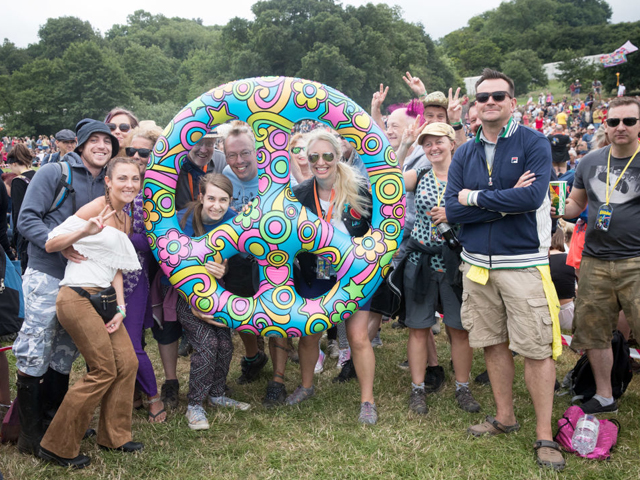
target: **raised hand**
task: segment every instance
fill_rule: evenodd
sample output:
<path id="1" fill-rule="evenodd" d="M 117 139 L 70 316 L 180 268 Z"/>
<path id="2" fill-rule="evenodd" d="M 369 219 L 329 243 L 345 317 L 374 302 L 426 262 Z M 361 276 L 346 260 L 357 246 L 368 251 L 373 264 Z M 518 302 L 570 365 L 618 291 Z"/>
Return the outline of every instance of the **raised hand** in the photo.
<path id="1" fill-rule="evenodd" d="M 108 204 L 103 209 L 98 216 L 90 218 L 84 228 L 84 233 L 88 236 L 94 235 L 99 233 L 103 230 L 106 225 L 106 221 L 113 216 L 116 212 Z"/>
<path id="2" fill-rule="evenodd" d="M 385 88 L 383 84 L 381 83 L 378 91 L 374 92 L 371 103 L 371 111 L 376 112 L 380 111 L 381 107 L 385 100 L 389 90 L 389 85 Z"/>
<path id="3" fill-rule="evenodd" d="M 426 93 L 426 89 L 423 83 L 419 77 L 414 77 L 407 71 L 403 78 L 408 87 L 412 90 L 417 97 L 421 97 Z"/>
<path id="4" fill-rule="evenodd" d="M 461 89 L 458 87 L 454 95 L 452 95 L 452 88 L 449 89 L 448 96 L 448 107 L 447 112 L 450 123 L 459 123 L 461 120 L 462 110 L 462 106 L 459 98 L 459 94 Z"/>
<path id="5" fill-rule="evenodd" d="M 408 147 L 414 144 L 418 137 L 421 130 L 421 115 L 418 115 L 412 124 L 410 125 L 404 130 L 402 138 L 402 144 Z"/>

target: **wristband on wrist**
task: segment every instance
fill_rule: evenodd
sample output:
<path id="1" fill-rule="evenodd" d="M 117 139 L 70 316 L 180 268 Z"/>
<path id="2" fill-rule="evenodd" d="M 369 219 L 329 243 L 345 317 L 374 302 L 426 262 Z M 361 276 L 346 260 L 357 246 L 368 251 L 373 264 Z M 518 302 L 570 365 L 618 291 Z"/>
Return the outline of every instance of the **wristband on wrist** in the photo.
<path id="1" fill-rule="evenodd" d="M 420 97 L 417 98 L 423 98 L 427 96 L 428 94 L 426 90 L 425 92 L 418 96 Z"/>
<path id="2" fill-rule="evenodd" d="M 117 311 L 122 315 L 123 319 L 126 318 L 126 311 L 124 307 L 125 306 L 117 306 Z"/>
<path id="3" fill-rule="evenodd" d="M 467 206 L 472 206 L 470 202 L 470 199 L 472 192 L 469 192 L 467 196 Z"/>
<path id="4" fill-rule="evenodd" d="M 461 121 L 457 121 L 459 122 L 452 122 L 449 124 L 453 127 L 454 126 L 462 125 Z"/>
<path id="5" fill-rule="evenodd" d="M 458 123 L 459 124 L 452 124 L 452 128 L 454 131 L 458 131 L 462 129 L 463 128 L 462 124 Z"/>

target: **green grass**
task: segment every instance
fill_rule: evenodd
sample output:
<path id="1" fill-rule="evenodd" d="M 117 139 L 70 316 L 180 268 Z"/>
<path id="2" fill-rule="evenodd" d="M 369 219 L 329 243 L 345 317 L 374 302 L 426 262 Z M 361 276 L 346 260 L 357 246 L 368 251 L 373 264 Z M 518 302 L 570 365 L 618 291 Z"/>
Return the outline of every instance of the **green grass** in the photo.
<path id="1" fill-rule="evenodd" d="M 84 471 L 70 472 L 18 453 L 15 446 L 0 445 L 0 469 L 7 479 L 237 479 L 285 479 L 312 478 L 403 479 L 407 478 L 460 479 L 549 479 L 560 478 L 599 479 L 636 479 L 640 470 L 640 386 L 636 379 L 622 399 L 618 420 L 622 425 L 619 443 L 610 461 L 598 462 L 567 455 L 567 469 L 561 474 L 539 469 L 535 463 L 532 445 L 535 440 L 535 419 L 532 405 L 524 383 L 522 357 L 516 357 L 516 381 L 514 387 L 516 414 L 522 427 L 518 433 L 492 438 L 472 439 L 465 434 L 466 427 L 495 412 L 490 387 L 471 386 L 483 409 L 482 414 L 469 414 L 458 409 L 454 399 L 453 377 L 449 364 L 450 352 L 444 333 L 436 336 L 440 360 L 447 373 L 447 386 L 439 393 L 428 398 L 430 413 L 421 418 L 408 413 L 409 373 L 398 368 L 396 364 L 406 358 L 407 331 L 392 330 L 386 323 L 382 330 L 383 347 L 376 350 L 376 371 L 375 392 L 379 415 L 379 424 L 370 428 L 358 424 L 359 390 L 356 382 L 340 385 L 332 384 L 331 379 L 336 373 L 335 360 L 327 358 L 325 372 L 316 377 L 316 396 L 299 406 L 265 410 L 260 404 L 270 372 L 270 363 L 258 382 L 240 387 L 233 380 L 238 376 L 241 347 L 238 337 L 234 336 L 236 350 L 229 379 L 235 398 L 253 403 L 254 407 L 248 412 L 208 409 L 211 429 L 203 432 L 189 431 L 185 417 L 189 362 L 180 358 L 181 403 L 178 411 L 170 412 L 167 424 L 150 425 L 141 413 L 134 412 L 133 439 L 145 443 L 145 450 L 138 454 L 107 453 L 98 449 L 94 438 L 83 442 L 81 452 L 92 457 L 92 464 Z M 577 355 L 566 348 L 557 365 L 558 377 L 562 378 L 578 359 Z M 290 392 L 300 381 L 298 365 L 287 364 L 287 387 Z M 569 405 L 567 396 L 555 398 L 553 425 Z M 157 372 L 162 372 L 155 343 L 148 334 L 148 348 Z M 476 350 L 472 377 L 484 370 L 482 354 Z M 83 362 L 75 362 L 74 379 L 83 373 Z"/>

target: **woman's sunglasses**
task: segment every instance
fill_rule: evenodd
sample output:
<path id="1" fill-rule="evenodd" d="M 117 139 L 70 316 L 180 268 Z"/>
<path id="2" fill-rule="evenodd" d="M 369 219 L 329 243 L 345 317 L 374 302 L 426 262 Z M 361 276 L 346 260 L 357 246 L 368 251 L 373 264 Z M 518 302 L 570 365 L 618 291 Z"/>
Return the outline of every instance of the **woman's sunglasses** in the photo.
<path id="1" fill-rule="evenodd" d="M 638 118 L 630 117 L 626 117 L 621 119 L 619 118 L 610 118 L 606 120 L 606 122 L 608 126 L 613 128 L 617 127 L 620 123 L 622 120 L 622 123 L 626 126 L 631 127 L 635 125 L 639 119 Z"/>
<path id="2" fill-rule="evenodd" d="M 291 147 L 291 152 L 296 155 L 301 153 L 301 152 L 305 151 L 305 147 L 293 147 L 292 149 Z"/>
<path id="3" fill-rule="evenodd" d="M 136 153 L 142 158 L 147 158 L 150 156 L 151 150 L 152 149 L 142 148 L 137 149 L 132 147 L 128 147 L 124 149 L 128 157 L 134 157 Z"/>
<path id="4" fill-rule="evenodd" d="M 313 153 L 308 155 L 308 159 L 311 163 L 315 163 L 319 160 L 321 156 L 324 161 L 328 163 L 333 161 L 335 157 L 334 153 L 330 152 L 326 152 L 321 154 L 317 153 Z"/>
<path id="5" fill-rule="evenodd" d="M 122 123 L 118 125 L 114 123 L 106 123 L 107 127 L 112 131 L 114 131 L 118 128 L 119 128 L 121 132 L 127 132 L 131 129 L 131 125 L 126 123 Z"/>
<path id="6" fill-rule="evenodd" d="M 476 101 L 479 103 L 484 103 L 488 102 L 489 98 L 492 97 L 496 102 L 500 102 L 504 101 L 507 96 L 511 97 L 509 93 L 505 91 L 498 91 L 494 92 L 482 92 L 476 94 Z"/>

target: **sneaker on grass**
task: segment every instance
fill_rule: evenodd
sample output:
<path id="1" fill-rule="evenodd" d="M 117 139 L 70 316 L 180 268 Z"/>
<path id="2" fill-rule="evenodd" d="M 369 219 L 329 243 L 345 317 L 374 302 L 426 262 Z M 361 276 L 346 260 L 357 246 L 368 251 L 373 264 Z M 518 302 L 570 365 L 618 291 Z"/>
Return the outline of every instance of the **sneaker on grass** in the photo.
<path id="1" fill-rule="evenodd" d="M 217 397 L 209 396 L 209 400 L 212 406 L 238 409 L 244 411 L 250 410 L 251 406 L 249 403 L 241 402 L 233 399 L 226 396 L 221 396 Z"/>
<path id="2" fill-rule="evenodd" d="M 339 350 L 338 342 L 335 340 L 330 340 L 328 341 L 327 352 L 329 357 L 332 358 L 338 358 L 340 353 L 340 348 Z"/>
<path id="3" fill-rule="evenodd" d="M 349 361 L 351 357 L 351 352 L 350 348 L 345 348 L 347 349 L 339 349 L 338 361 L 336 367 L 337 369 L 341 369 L 347 361 Z"/>
<path id="4" fill-rule="evenodd" d="M 315 390 L 314 386 L 309 387 L 311 388 L 306 388 L 301 385 L 296 388 L 296 389 L 293 393 L 286 398 L 285 403 L 290 406 L 298 404 L 305 400 L 306 400 L 314 396 Z"/>
<path id="5" fill-rule="evenodd" d="M 315 374 L 319 374 L 323 372 L 324 366 L 323 368 L 324 362 L 326 357 L 324 352 L 321 350 L 319 350 L 319 354 L 316 365 L 315 364 L 314 372 Z"/>
<path id="6" fill-rule="evenodd" d="M 580 407 L 586 415 L 587 414 L 596 415 L 604 413 L 617 413 L 618 409 L 617 401 L 616 403 L 615 399 L 612 405 L 604 406 L 599 402 L 597 398 L 594 397 L 580 405 Z"/>
<path id="7" fill-rule="evenodd" d="M 274 381 L 269 381 L 267 387 L 266 394 L 264 398 L 262 403 L 265 408 L 271 408 L 275 407 L 279 405 L 284 405 L 287 395 L 285 384 Z"/>
<path id="8" fill-rule="evenodd" d="M 364 424 L 375 425 L 378 419 L 377 410 L 375 403 L 363 402 L 361 404 L 361 408 L 360 413 L 358 419 L 359 422 Z"/>
<path id="9" fill-rule="evenodd" d="M 186 416 L 188 423 L 190 429 L 195 430 L 204 430 L 209 429 L 210 426 L 206 416 L 206 413 L 204 409 L 201 405 L 189 405 L 187 409 Z"/>

